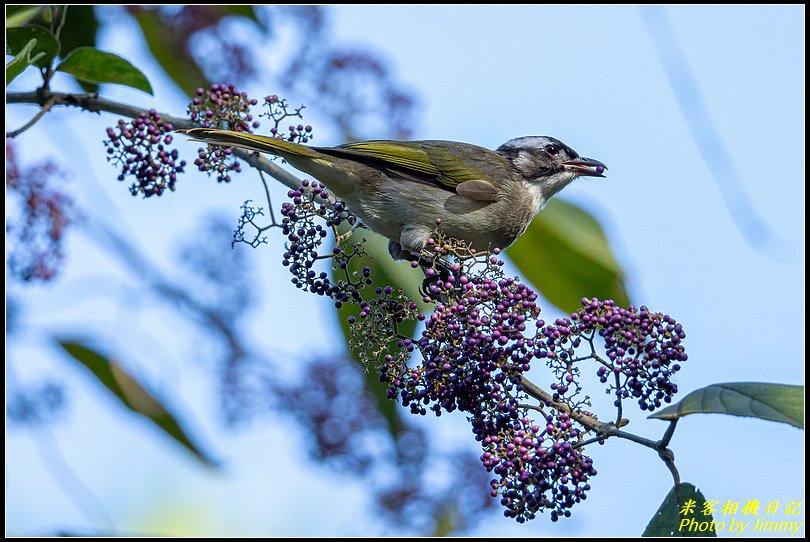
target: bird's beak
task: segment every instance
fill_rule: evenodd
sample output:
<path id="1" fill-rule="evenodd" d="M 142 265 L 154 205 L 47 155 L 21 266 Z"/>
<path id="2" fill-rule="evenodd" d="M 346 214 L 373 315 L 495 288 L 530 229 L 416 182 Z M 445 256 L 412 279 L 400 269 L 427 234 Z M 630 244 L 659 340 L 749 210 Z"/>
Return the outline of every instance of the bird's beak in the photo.
<path id="1" fill-rule="evenodd" d="M 574 173 L 577 176 L 584 176 L 605 177 L 604 172 L 607 168 L 602 162 L 590 158 L 580 157 L 562 163 L 563 167 L 566 171 Z"/>

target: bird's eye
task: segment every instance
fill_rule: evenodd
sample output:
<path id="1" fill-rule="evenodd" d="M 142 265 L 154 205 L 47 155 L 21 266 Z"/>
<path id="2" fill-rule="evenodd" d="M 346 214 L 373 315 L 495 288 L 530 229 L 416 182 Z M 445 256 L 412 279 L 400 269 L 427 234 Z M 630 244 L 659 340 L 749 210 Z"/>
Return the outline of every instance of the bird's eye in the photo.
<path id="1" fill-rule="evenodd" d="M 553 144 L 550 144 L 545 146 L 545 150 L 548 154 L 553 155 L 559 154 L 560 148 L 558 145 Z"/>

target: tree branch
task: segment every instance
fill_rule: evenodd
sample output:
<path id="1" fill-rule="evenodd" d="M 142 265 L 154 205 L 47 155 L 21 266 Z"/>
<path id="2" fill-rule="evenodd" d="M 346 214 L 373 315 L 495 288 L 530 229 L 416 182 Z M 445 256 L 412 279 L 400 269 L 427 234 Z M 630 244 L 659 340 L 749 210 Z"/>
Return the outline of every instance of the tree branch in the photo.
<path id="1" fill-rule="evenodd" d="M 8 93 L 6 99 L 6 104 L 27 104 L 38 105 L 44 109 L 50 109 L 57 106 L 76 107 L 88 111 L 98 113 L 105 112 L 136 119 L 141 113 L 148 113 L 147 109 L 103 98 L 95 93 L 78 94 L 70 93 L 32 91 L 34 92 Z M 261 154 L 234 147 L 233 154 L 255 168 L 268 174 L 289 188 L 296 189 L 300 187 L 301 180 Z M 162 119 L 172 124 L 175 128 L 188 129 L 195 127 L 191 120 L 166 114 L 160 113 Z M 7 137 L 14 137 L 17 133 L 7 134 Z M 37 120 L 42 115 L 38 113 Z"/>

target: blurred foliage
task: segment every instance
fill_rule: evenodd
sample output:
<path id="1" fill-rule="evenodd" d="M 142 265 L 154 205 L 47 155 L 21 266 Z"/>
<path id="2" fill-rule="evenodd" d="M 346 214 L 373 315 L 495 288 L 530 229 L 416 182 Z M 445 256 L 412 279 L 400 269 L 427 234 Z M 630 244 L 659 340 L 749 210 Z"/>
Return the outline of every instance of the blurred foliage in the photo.
<path id="1" fill-rule="evenodd" d="M 92 5 L 73 5 L 68 9 L 66 14 L 65 25 L 70 31 L 64 32 L 61 38 L 61 51 L 66 56 L 78 47 L 95 47 L 96 43 L 99 24 Z M 90 83 L 80 79 L 76 80 L 86 92 L 98 92 L 98 84 Z"/>
<path id="2" fill-rule="evenodd" d="M 61 34 L 61 54 L 66 55 L 80 47 L 95 47 L 96 43 L 99 24 L 92 5 L 72 5 L 67 11 L 64 26 L 66 30 Z"/>
<path id="3" fill-rule="evenodd" d="M 205 76 L 202 67 L 198 64 L 189 51 L 189 36 L 201 26 L 191 26 L 186 33 L 180 23 L 186 19 L 180 13 L 177 26 L 173 25 L 174 17 L 161 15 L 159 8 L 153 7 L 128 6 L 128 10 L 138 23 L 150 52 L 166 74 L 189 97 L 194 96 L 196 88 L 208 86 L 210 83 Z M 211 16 L 209 24 L 214 24 L 223 16 L 214 5 L 205 9 L 204 13 Z M 186 12 L 196 13 L 196 10 L 190 10 L 186 8 Z"/>
<path id="4" fill-rule="evenodd" d="M 95 350 L 78 341 L 62 339 L 58 341 L 63 350 L 72 358 L 89 370 L 96 379 L 124 405 L 131 410 L 147 418 L 175 441 L 183 446 L 206 466 L 212 467 L 216 464 L 202 448 L 189 437 L 188 432 L 166 407 L 120 364 L 104 356 Z"/>

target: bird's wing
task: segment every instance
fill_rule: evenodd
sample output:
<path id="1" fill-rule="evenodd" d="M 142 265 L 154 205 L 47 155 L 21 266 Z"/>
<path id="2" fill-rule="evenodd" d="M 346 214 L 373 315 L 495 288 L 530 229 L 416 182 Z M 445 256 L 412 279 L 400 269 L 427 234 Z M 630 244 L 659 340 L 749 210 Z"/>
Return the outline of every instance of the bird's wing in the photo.
<path id="1" fill-rule="evenodd" d="M 453 150 L 448 150 L 448 144 L 444 142 L 422 141 L 403 142 L 397 141 L 366 141 L 329 148 L 317 148 L 323 153 L 367 163 L 372 166 L 383 167 L 393 172 L 403 174 L 403 180 L 429 182 L 454 192 L 458 186 L 468 181 L 479 181 L 489 183 L 496 187 L 496 180 L 476 165 L 474 160 L 465 159 L 471 150 L 480 148 L 460 143 L 452 143 Z M 492 152 L 485 149 L 479 149 L 487 154 Z M 464 149 L 464 153 L 458 153 L 458 149 Z"/>

